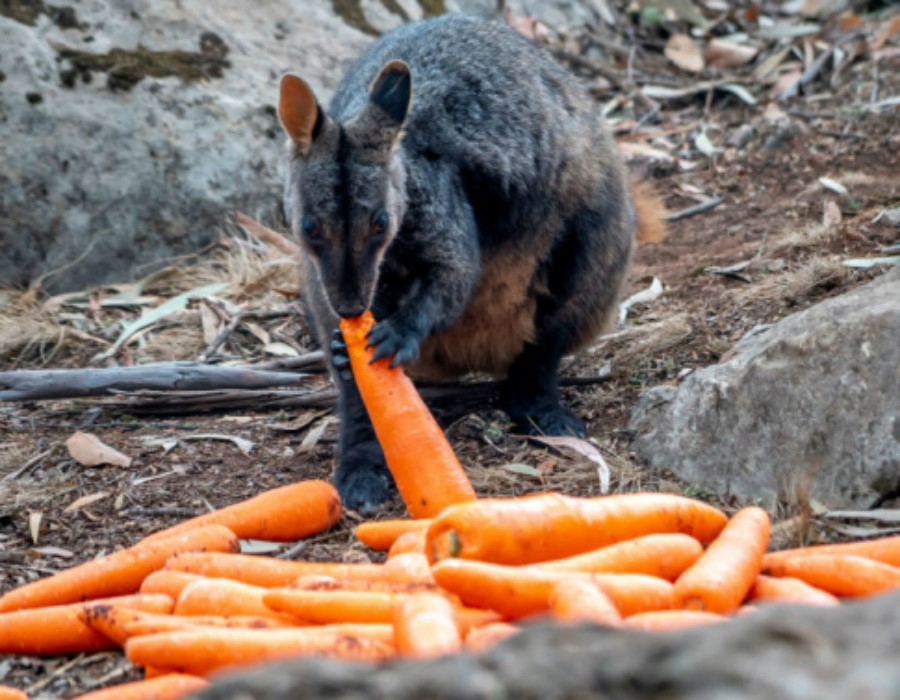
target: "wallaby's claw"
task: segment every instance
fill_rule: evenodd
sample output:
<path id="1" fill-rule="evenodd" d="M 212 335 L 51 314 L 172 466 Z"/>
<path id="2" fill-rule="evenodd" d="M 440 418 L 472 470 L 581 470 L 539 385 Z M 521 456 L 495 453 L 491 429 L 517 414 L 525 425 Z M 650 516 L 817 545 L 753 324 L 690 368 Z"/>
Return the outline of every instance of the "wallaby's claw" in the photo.
<path id="1" fill-rule="evenodd" d="M 419 357 L 419 339 L 413 333 L 405 332 L 387 319 L 375 325 L 369 333 L 367 347 L 375 347 L 372 362 L 392 356 L 390 367 L 406 366 L 415 363 Z"/>
<path id="2" fill-rule="evenodd" d="M 330 352 L 330 361 L 332 366 L 342 381 L 349 381 L 353 378 L 348 351 L 341 332 L 337 327 L 332 333 L 332 339 L 329 346 Z"/>

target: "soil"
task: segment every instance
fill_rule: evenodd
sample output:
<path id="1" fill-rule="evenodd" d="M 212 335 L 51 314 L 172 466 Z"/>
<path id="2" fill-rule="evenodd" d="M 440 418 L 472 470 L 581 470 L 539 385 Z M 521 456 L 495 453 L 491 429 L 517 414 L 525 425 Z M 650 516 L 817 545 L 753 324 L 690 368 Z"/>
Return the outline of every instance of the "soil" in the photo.
<path id="1" fill-rule="evenodd" d="M 752 124 L 757 132 L 741 150 L 730 147 L 685 172 L 660 163 L 636 163 L 674 212 L 719 195 L 724 203 L 707 212 L 672 223 L 667 241 L 638 250 L 631 275 L 629 294 L 645 288 L 653 275 L 665 284 L 661 299 L 632 308 L 628 328 L 646 330 L 645 345 L 624 339 L 602 342 L 566 365 L 566 375 L 593 376 L 609 371 L 607 382 L 565 389 L 565 400 L 588 421 L 588 434 L 606 458 L 612 473 L 611 491 L 665 490 L 707 498 L 732 511 L 742 504 L 706 492 L 702 484 L 681 484 L 668 473 L 652 473 L 632 461 L 626 427 L 631 409 L 644 389 L 717 361 L 747 332 L 872 279 L 879 270 L 851 270 L 841 265 L 842 259 L 878 256 L 881 246 L 897 242 L 897 228 L 872 219 L 900 199 L 897 163 L 885 155 L 900 152 L 897 114 L 842 110 L 846 96 L 817 103 L 812 113 L 807 102 L 787 103 L 782 122 L 768 121 L 732 101 L 714 102 L 707 111 L 701 101 L 665 105 L 658 128 L 676 130 L 699 119 L 725 135 Z M 143 536 L 195 514 L 246 498 L 263 490 L 303 479 L 329 478 L 335 459 L 336 419 L 325 412 L 255 411 L 252 406 L 222 414 L 152 418 L 131 416 L 103 408 L 102 402 L 86 400 L 0 405 L 0 591 L 131 544 Z M 486 405 L 470 413 L 445 418 L 445 427 L 479 494 L 511 496 L 545 489 L 580 495 L 598 495 L 600 487 L 595 464 L 580 456 L 529 444 L 511 434 L 503 414 Z M 96 654 L 65 658 L 0 658 L 0 683 L 25 688 L 34 696 L 68 697 L 88 689 L 140 676 L 119 654 Z M 353 540 L 352 529 L 361 519 L 347 512 L 338 527 L 291 550 L 290 557 L 317 560 L 377 560 L 379 556 Z M 65 441 L 77 429 L 89 431 L 134 459 L 130 467 L 83 468 L 68 456 Z M 785 543 L 812 536 L 799 504 L 783 503 Z M 89 351 L 56 357 L 48 366 L 84 366 Z M 239 437 L 253 442 L 249 455 L 227 440 L 186 437 L 211 434 Z M 900 72 L 884 71 L 883 95 L 898 95 Z M 841 181 L 849 188 L 849 196 L 834 194 L 818 183 L 822 176 Z M 825 202 L 832 216 L 836 205 L 842 220 L 830 227 L 822 225 Z M 401 516 L 403 507 L 397 500 L 385 509 L 384 516 Z M 16 366 L 44 366 L 36 356 Z M 747 266 L 729 273 L 727 268 L 745 262 Z M 179 441 L 168 451 L 162 441 Z"/>

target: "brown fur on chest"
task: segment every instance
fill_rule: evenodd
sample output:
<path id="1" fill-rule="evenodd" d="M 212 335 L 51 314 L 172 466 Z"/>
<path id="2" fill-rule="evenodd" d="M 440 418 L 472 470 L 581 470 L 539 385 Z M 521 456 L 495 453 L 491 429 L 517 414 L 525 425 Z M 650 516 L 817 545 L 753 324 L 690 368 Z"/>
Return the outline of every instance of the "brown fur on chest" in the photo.
<path id="1" fill-rule="evenodd" d="M 510 250 L 495 253 L 489 258 L 483 261 L 479 283 L 461 318 L 450 327 L 426 339 L 421 346 L 421 360 L 410 369 L 412 376 L 435 380 L 449 379 L 471 372 L 485 372 L 499 377 L 503 376 L 527 343 L 535 338 L 536 296 L 542 291 L 538 273 L 538 260 L 534 253 Z"/>

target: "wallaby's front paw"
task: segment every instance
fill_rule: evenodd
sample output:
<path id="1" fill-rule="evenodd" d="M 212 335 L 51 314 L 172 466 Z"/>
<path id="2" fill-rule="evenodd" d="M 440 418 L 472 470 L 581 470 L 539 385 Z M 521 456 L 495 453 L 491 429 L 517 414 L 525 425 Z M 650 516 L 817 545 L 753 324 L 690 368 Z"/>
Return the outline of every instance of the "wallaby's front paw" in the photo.
<path id="1" fill-rule="evenodd" d="M 335 328 L 332 333 L 332 339 L 329 346 L 330 354 L 330 362 L 332 367 L 339 378 L 343 381 L 350 381 L 353 377 L 350 365 L 349 353 L 341 332 L 339 328 Z"/>
<path id="2" fill-rule="evenodd" d="M 567 408 L 558 404 L 537 404 L 524 407 L 519 406 L 507 407 L 507 412 L 514 421 L 516 430 L 524 435 L 545 436 L 572 436 L 580 438 L 584 438 L 586 434 L 585 425 L 582 419 Z"/>
<path id="3" fill-rule="evenodd" d="M 387 319 L 376 324 L 369 333 L 367 347 L 375 347 L 372 362 L 392 356 L 391 367 L 406 366 L 414 363 L 418 360 L 420 352 L 420 338 L 415 332 L 411 331 L 394 321 Z"/>
<path id="4" fill-rule="evenodd" d="M 363 463 L 355 462 L 352 457 L 349 462 L 343 459 L 335 477 L 335 485 L 340 495 L 344 506 L 365 516 L 370 516 L 376 513 L 380 505 L 392 498 L 393 490 L 393 482 L 387 469 L 382 465 L 369 462 Z"/>

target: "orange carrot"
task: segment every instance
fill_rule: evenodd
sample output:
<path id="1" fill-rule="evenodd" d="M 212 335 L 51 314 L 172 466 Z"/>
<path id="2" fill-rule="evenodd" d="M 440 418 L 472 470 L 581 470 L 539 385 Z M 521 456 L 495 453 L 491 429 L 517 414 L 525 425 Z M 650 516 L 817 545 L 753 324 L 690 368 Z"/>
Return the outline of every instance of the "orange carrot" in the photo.
<path id="1" fill-rule="evenodd" d="M 136 592 L 147 575 L 163 566 L 168 558 L 179 553 L 197 551 L 233 552 L 238 550 L 238 540 L 231 531 L 221 525 L 211 525 L 174 537 L 152 542 L 142 542 L 132 547 L 80 565 L 13 590 L 0 598 L 0 612 L 56 605 Z"/>
<path id="2" fill-rule="evenodd" d="M 778 578 L 763 575 L 759 575 L 749 594 L 749 600 L 756 602 L 775 602 L 827 606 L 835 606 L 841 602 L 833 595 L 810 585 L 799 579 L 790 577 Z"/>
<path id="3" fill-rule="evenodd" d="M 763 570 L 766 574 L 771 567 L 782 562 L 786 559 L 801 556 L 829 554 L 845 554 L 859 556 L 881 562 L 896 567 L 900 567 L 900 535 L 889 537 L 850 543 L 810 546 L 767 553 L 763 560 Z"/>
<path id="4" fill-rule="evenodd" d="M 383 566 L 383 575 L 385 580 L 427 583 L 435 582 L 427 557 L 423 554 L 410 552 L 398 554 L 387 560 Z"/>
<path id="5" fill-rule="evenodd" d="M 574 577 L 554 583 L 549 601 L 550 613 L 554 619 L 564 622 L 577 622 L 588 621 L 609 626 L 620 626 L 622 621 L 621 615 L 606 593 L 594 581 Z"/>
<path id="6" fill-rule="evenodd" d="M 354 580 L 336 579 L 332 577 L 315 575 L 299 577 L 292 587 L 300 590 L 317 591 L 360 591 L 390 593 L 405 593 L 438 592 L 438 586 L 434 583 L 380 580 Z"/>
<path id="7" fill-rule="evenodd" d="M 748 615 L 759 611 L 759 608 L 757 606 L 749 604 L 745 604 L 740 607 L 733 613 L 733 617 L 740 617 Z"/>
<path id="8" fill-rule="evenodd" d="M 466 650 L 474 653 L 478 653 L 486 650 L 520 632 L 520 628 L 509 623 L 503 622 L 494 622 L 477 628 L 473 628 L 465 637 L 464 646 Z"/>
<path id="9" fill-rule="evenodd" d="M 699 558 L 703 552 L 703 548 L 697 540 L 685 534 L 652 534 L 615 544 L 587 553 L 534 565 L 547 570 L 566 571 L 579 571 L 593 573 L 639 573 L 658 577 L 673 581 Z"/>
<path id="10" fill-rule="evenodd" d="M 471 630 L 502 621 L 503 617 L 498 613 L 494 611 L 480 608 L 470 607 L 454 602 L 455 620 L 458 628 L 463 636 L 467 635 Z"/>
<path id="11" fill-rule="evenodd" d="M 142 593 L 162 593 L 170 596 L 176 600 L 183 590 L 188 584 L 203 578 L 203 576 L 177 571 L 172 571 L 164 569 L 152 573 L 144 579 L 139 590 Z"/>
<path id="12" fill-rule="evenodd" d="M 675 607 L 724 614 L 729 613 L 738 608 L 755 582 L 760 572 L 762 559 L 768 544 L 771 520 L 765 511 L 756 507 L 747 507 L 736 513 L 722 532 L 695 564 L 682 574 L 675 583 Z"/>
<path id="13" fill-rule="evenodd" d="M 356 660 L 379 661 L 394 655 L 394 644 L 375 637 L 354 636 L 345 632 L 309 627 L 303 628 L 264 630 L 230 630 L 224 635 L 220 629 L 203 628 L 148 635 L 129 639 L 126 644 L 126 655 L 136 665 L 170 669 L 205 676 L 220 669 L 239 667 L 292 656 L 315 655 Z"/>
<path id="14" fill-rule="evenodd" d="M 102 634 L 122 646 L 129 637 L 138 635 L 200 626 L 211 627 L 261 629 L 291 626 L 268 617 L 236 616 L 232 617 L 214 616 L 187 616 L 152 613 L 125 607 L 120 605 L 93 602 L 85 604 L 79 618 L 90 628 Z"/>
<path id="15" fill-rule="evenodd" d="M 203 578 L 186 586 L 176 601 L 174 614 L 184 616 L 202 615 L 235 616 L 246 616 L 268 618 L 287 624 L 301 624 L 291 616 L 275 613 L 263 601 L 268 589 L 227 579 L 211 578 Z"/>
<path id="16" fill-rule="evenodd" d="M 102 689 L 77 696 L 76 700 L 177 700 L 202 690 L 208 686 L 209 682 L 202 678 L 192 675 L 171 673 L 156 678 L 128 683 Z"/>
<path id="17" fill-rule="evenodd" d="M 381 551 L 388 551 L 393 544 L 401 535 L 411 532 L 427 529 L 431 522 L 431 519 L 390 519 L 392 520 L 371 521 L 360 524 L 354 531 L 356 538 L 371 548 Z"/>
<path id="18" fill-rule="evenodd" d="M 428 530 L 426 552 L 431 561 L 454 557 L 514 565 L 544 562 L 587 552 L 618 542 L 649 534 L 679 532 L 690 535 L 705 543 L 717 536 L 727 521 L 726 516 L 714 508 L 701 502 L 669 494 L 629 494 L 592 498 L 577 498 L 551 493 L 508 499 L 487 499 L 452 506 L 435 518 Z"/>
<path id="19" fill-rule="evenodd" d="M 850 554 L 822 554 L 790 558 L 769 566 L 769 573 L 774 576 L 784 576 L 798 578 L 808 584 L 837 596 L 852 597 L 862 597 L 900 589 L 900 567 L 895 567 L 870 559 Z"/>
<path id="20" fill-rule="evenodd" d="M 409 532 L 399 537 L 391 547 L 388 553 L 388 559 L 391 559 L 401 554 L 412 553 L 425 554 L 426 530 L 422 529 L 417 531 Z"/>
<path id="21" fill-rule="evenodd" d="M 455 611 L 450 602 L 443 596 L 432 593 L 417 593 L 399 601 L 394 610 L 394 626 L 397 651 L 403 655 L 419 658 L 430 658 L 459 651 L 462 645 L 460 632 L 455 621 Z"/>
<path id="22" fill-rule="evenodd" d="M 21 690 L 8 686 L 0 686 L 0 700 L 28 700 L 28 696 Z"/>
<path id="23" fill-rule="evenodd" d="M 623 616 L 651 610 L 672 608 L 673 585 L 665 580 L 638 574 L 586 574 L 566 572 L 545 571 L 535 567 L 511 567 L 481 562 L 451 559 L 439 563 L 433 567 L 435 578 L 442 588 L 459 596 L 464 603 L 477 607 L 491 609 L 509 618 L 515 619 L 547 611 L 554 584 L 573 577 L 592 581 L 601 587 Z"/>
<path id="24" fill-rule="evenodd" d="M 314 591 L 291 589 L 276 589 L 267 592 L 263 597 L 264 603 L 272 610 L 288 614 L 313 624 L 321 624 L 345 622 L 362 623 L 391 623 L 393 606 L 407 596 L 403 594 L 376 592 L 350 591 Z"/>
<path id="25" fill-rule="evenodd" d="M 371 363 L 374 349 L 366 347 L 368 334 L 376 322 L 369 312 L 358 318 L 341 320 L 341 328 L 347 347 L 354 378 L 384 453 L 385 459 L 408 510 L 415 519 L 435 516 L 451 504 L 474 500 L 476 493 L 441 429 L 422 400 L 414 385 L 401 368 L 391 368 L 388 358 Z"/>
<path id="26" fill-rule="evenodd" d="M 0 614 L 0 654 L 50 655 L 107 650 L 116 648 L 116 643 L 84 624 L 79 617 L 85 606 L 81 603 L 67 605 L 35 608 Z M 135 595 L 110 598 L 102 601 L 109 604 L 128 606 L 152 612 L 170 613 L 174 603 L 168 596 L 156 595 Z"/>
<path id="27" fill-rule="evenodd" d="M 623 623 L 625 627 L 647 631 L 661 632 L 669 631 L 721 622 L 728 619 L 718 614 L 692 610 L 667 610 L 665 611 L 656 611 L 643 613 L 626 618 Z"/>
<path id="28" fill-rule="evenodd" d="M 253 585 L 269 588 L 289 585 L 302 576 L 317 574 L 329 576 L 340 579 L 374 580 L 390 578 L 384 571 L 385 566 L 376 564 L 346 564 L 319 562 L 287 561 L 250 555 L 206 553 L 189 553 L 170 559 L 165 566 L 166 570 L 184 572 L 206 577 L 225 578 Z"/>
<path id="29" fill-rule="evenodd" d="M 217 524 L 227 527 L 241 539 L 258 539 L 272 541 L 291 541 L 305 538 L 333 527 L 340 519 L 342 511 L 340 498 L 335 488 L 329 483 L 319 480 L 307 480 L 263 492 L 254 497 L 191 519 L 149 536 L 148 541 L 169 537 L 203 526 Z"/>

